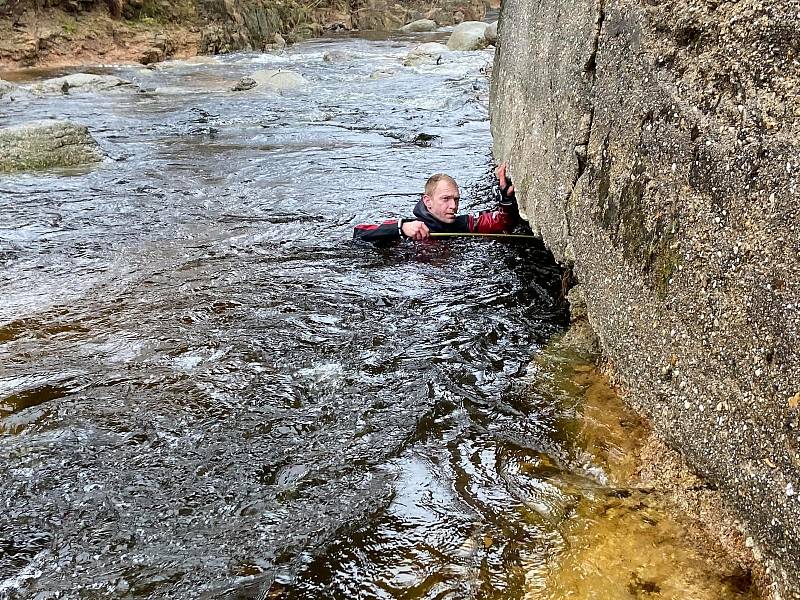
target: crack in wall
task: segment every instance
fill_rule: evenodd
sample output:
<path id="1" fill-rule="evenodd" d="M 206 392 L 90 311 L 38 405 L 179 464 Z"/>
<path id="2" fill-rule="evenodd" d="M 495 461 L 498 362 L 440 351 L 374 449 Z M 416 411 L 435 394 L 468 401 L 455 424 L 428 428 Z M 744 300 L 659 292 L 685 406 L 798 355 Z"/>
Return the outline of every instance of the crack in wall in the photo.
<path id="1" fill-rule="evenodd" d="M 594 92 L 596 84 L 597 54 L 605 18 L 605 0 L 597 0 L 595 6 L 597 12 L 594 24 L 594 29 L 591 46 L 591 53 L 584 65 L 584 71 L 590 79 L 589 88 L 586 97 L 589 108 L 588 112 L 582 118 L 576 138 L 574 147 L 574 151 L 577 162 L 577 171 L 571 183 L 570 189 L 564 204 L 564 215 L 568 236 L 572 235 L 572 227 L 570 219 L 570 209 L 578 182 L 585 172 L 588 162 L 588 150 L 593 128 L 595 112 L 594 101 Z"/>

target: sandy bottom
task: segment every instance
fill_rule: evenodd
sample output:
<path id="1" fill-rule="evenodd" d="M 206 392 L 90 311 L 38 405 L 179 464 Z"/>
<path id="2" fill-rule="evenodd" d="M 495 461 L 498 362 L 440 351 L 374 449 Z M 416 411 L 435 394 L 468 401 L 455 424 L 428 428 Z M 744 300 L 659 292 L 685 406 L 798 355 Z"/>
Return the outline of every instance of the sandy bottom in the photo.
<path id="1" fill-rule="evenodd" d="M 591 599 L 753 599 L 766 597 L 768 587 L 763 568 L 755 561 L 737 522 L 721 502 L 720 495 L 691 472 L 678 454 L 665 446 L 654 434 L 648 423 L 628 406 L 600 369 L 576 356 L 570 356 L 557 348 L 552 350 L 559 358 L 545 357 L 540 361 L 550 373 L 550 385 L 579 398 L 571 426 L 580 446 L 591 458 L 592 463 L 601 465 L 607 481 L 605 489 L 586 493 L 571 517 L 562 528 L 563 548 L 555 562 L 542 571 L 531 573 L 530 581 L 537 581 L 527 596 L 530 600 Z"/>

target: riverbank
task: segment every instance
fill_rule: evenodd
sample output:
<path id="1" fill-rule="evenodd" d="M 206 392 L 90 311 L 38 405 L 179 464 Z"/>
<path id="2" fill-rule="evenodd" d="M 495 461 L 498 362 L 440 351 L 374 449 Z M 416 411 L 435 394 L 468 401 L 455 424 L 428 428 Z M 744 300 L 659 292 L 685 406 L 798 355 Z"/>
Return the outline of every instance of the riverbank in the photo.
<path id="1" fill-rule="evenodd" d="M 81 14 L 72 14 L 56 9 L 25 12 L 16 21 L 10 19 L 0 20 L 0 68 L 8 70 L 24 68 L 54 68 L 87 64 L 151 63 L 170 58 L 186 58 L 196 55 L 201 36 L 199 28 L 191 24 L 163 23 L 150 19 L 132 21 L 114 20 L 106 10 L 97 8 Z"/>
<path id="2" fill-rule="evenodd" d="M 412 20 L 423 18 L 432 19 L 441 25 L 481 19 L 488 5 L 481 0 L 449 1 L 434 4 L 420 0 L 389 4 L 381 0 L 370 0 L 356 5 L 342 0 L 290 0 L 280 3 L 252 0 L 236 0 L 229 2 L 199 2 L 187 0 L 171 3 L 158 3 L 126 0 L 50 3 L 46 9 L 28 0 L 0 5 L 0 69 L 45 68 L 91 64 L 153 63 L 172 58 L 185 58 L 201 54 L 221 54 L 242 50 L 259 51 L 282 48 L 287 44 L 333 31 L 364 30 L 394 30 Z"/>

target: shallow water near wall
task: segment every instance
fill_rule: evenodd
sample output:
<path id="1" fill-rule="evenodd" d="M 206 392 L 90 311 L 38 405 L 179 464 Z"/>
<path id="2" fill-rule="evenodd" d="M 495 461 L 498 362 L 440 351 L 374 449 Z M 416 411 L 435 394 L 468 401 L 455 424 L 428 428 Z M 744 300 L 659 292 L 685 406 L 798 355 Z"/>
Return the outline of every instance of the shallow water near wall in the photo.
<path id="1" fill-rule="evenodd" d="M 464 210 L 488 208 L 492 203 L 485 71 L 492 52 L 451 54 L 439 63 L 406 68 L 401 61 L 415 42 L 411 36 L 364 39 L 346 36 L 299 44 L 283 54 L 234 54 L 204 65 L 175 61 L 153 68 L 107 67 L 97 70 L 130 80 L 136 85 L 102 93 L 87 91 L 2 102 L 0 126 L 38 118 L 67 118 L 86 124 L 110 157 L 97 167 L 6 176 L 0 179 L 0 287 L 0 473 L 0 598 L 509 598 L 678 597 L 667 582 L 685 572 L 670 541 L 681 537 L 653 499 L 611 484 L 630 447 L 601 430 L 582 405 L 589 382 L 574 358 L 542 349 L 566 325 L 559 269 L 540 245 L 461 240 L 378 249 L 351 244 L 352 225 L 409 214 L 429 173 L 447 170 L 461 183 Z M 309 81 L 307 88 L 284 92 L 229 92 L 239 78 L 260 69 L 294 69 Z M 750 587 L 697 561 L 711 598 L 748 597 Z M 617 559 L 651 546 L 653 537 L 639 531 L 651 520 L 667 557 L 657 573 Z M 602 588 L 611 571 L 623 573 L 616 587 Z"/>

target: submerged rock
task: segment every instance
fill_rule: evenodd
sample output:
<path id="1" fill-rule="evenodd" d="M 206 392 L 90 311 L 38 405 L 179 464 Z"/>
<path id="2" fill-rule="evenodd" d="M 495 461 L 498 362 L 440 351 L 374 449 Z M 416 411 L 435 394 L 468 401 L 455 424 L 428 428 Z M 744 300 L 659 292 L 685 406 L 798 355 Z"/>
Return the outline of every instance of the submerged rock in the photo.
<path id="1" fill-rule="evenodd" d="M 265 89 L 270 89 L 278 91 L 301 88 L 309 84 L 308 80 L 298 73 L 293 71 L 283 70 L 262 70 L 254 72 L 251 76 L 245 76 L 234 86 L 233 91 L 242 91 L 256 88 Z"/>
<path id="2" fill-rule="evenodd" d="M 468 51 L 485 49 L 488 43 L 485 35 L 487 27 L 486 23 L 475 21 L 466 21 L 456 26 L 447 42 L 447 46 L 450 50 L 461 51 Z"/>
<path id="3" fill-rule="evenodd" d="M 369 79 L 375 80 L 380 79 L 384 79 L 392 77 L 396 73 L 390 70 L 384 69 L 377 69 L 370 74 Z"/>
<path id="4" fill-rule="evenodd" d="M 31 93 L 44 95 L 49 94 L 66 94 L 75 89 L 82 91 L 96 91 L 107 90 L 130 85 L 130 82 L 114 76 L 108 75 L 101 75 L 82 73 L 79 73 L 46 80 L 32 85 L 28 88 Z"/>
<path id="5" fill-rule="evenodd" d="M 97 143 L 90 134 L 87 127 L 63 120 L 41 120 L 8 127 L 0 128 L 0 172 L 7 172 L 82 165 L 102 160 L 103 155 Z"/>
<path id="6" fill-rule="evenodd" d="M 448 47 L 442 44 L 435 42 L 428 42 L 417 46 L 411 50 L 402 63 L 406 66 L 414 66 L 422 64 L 437 64 L 441 62 L 443 56 L 449 53 Z"/>
<path id="7" fill-rule="evenodd" d="M 257 86 L 258 84 L 253 78 L 248 76 L 243 76 L 240 80 L 230 91 L 246 91 L 251 89 Z"/>
<path id="8" fill-rule="evenodd" d="M 424 32 L 428 32 L 435 31 L 438 27 L 436 22 L 430 19 L 420 19 L 407 24 L 400 28 L 400 30 L 407 33 Z"/>
<path id="9" fill-rule="evenodd" d="M 339 62 L 343 62 L 351 59 L 351 55 L 346 52 L 338 50 L 324 52 L 322 58 L 324 62 L 332 63 Z"/>

